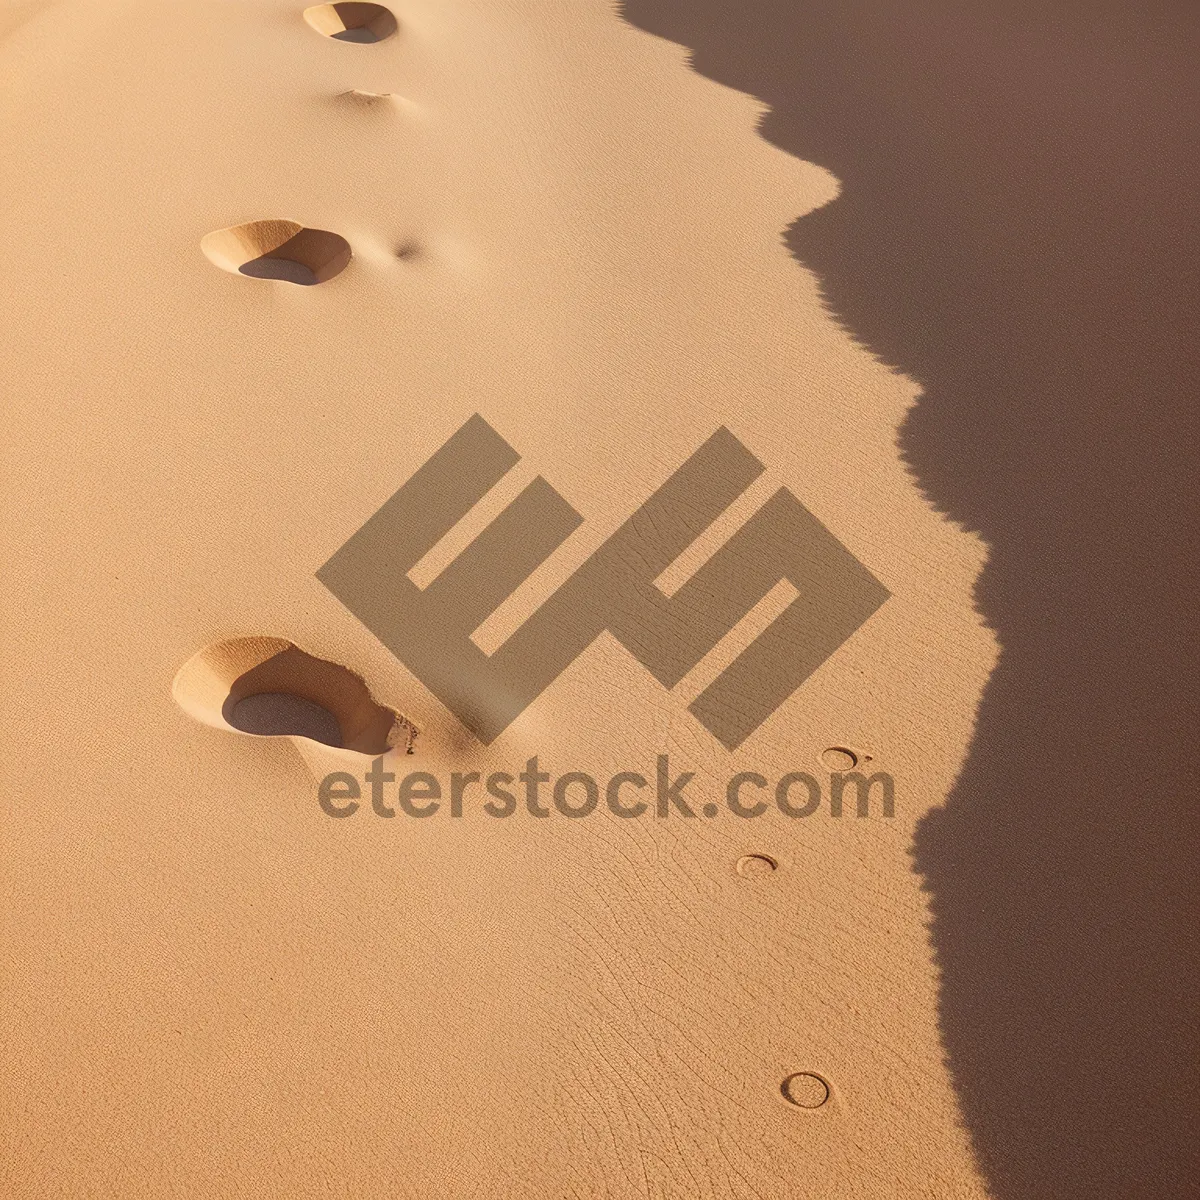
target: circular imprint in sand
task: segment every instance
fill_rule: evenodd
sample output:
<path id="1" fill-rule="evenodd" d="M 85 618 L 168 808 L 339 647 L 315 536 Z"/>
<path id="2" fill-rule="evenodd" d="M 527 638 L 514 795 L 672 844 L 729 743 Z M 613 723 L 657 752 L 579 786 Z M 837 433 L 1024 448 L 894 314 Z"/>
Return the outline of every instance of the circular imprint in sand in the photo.
<path id="1" fill-rule="evenodd" d="M 319 33 L 336 40 L 364 44 L 377 43 L 397 32 L 398 24 L 392 12 L 380 4 L 353 2 L 341 2 L 316 5 L 305 9 L 303 15 L 306 22 Z"/>
<path id="2" fill-rule="evenodd" d="M 795 1106 L 807 1109 L 816 1109 L 825 1104 L 829 1098 L 830 1092 L 828 1083 L 817 1075 L 807 1072 L 799 1072 L 786 1077 L 781 1086 L 782 1094 L 787 1101 Z"/>
<path id="3" fill-rule="evenodd" d="M 838 746 L 825 749 L 820 756 L 821 763 L 828 769 L 835 772 L 847 771 L 852 769 L 858 764 L 858 757 L 856 753 L 848 748 Z"/>
<path id="4" fill-rule="evenodd" d="M 738 874 L 744 877 L 751 878 L 766 876 L 778 869 L 778 862 L 773 858 L 764 854 L 747 854 L 737 860 L 736 867 Z"/>
<path id="5" fill-rule="evenodd" d="M 251 222 L 215 231 L 205 236 L 201 242 L 201 249 L 211 262 L 227 271 L 255 278 L 280 280 L 304 286 L 326 282 L 342 271 L 350 263 L 352 252 L 349 243 L 339 235 L 328 231 L 308 228 L 289 220 L 271 219 Z"/>

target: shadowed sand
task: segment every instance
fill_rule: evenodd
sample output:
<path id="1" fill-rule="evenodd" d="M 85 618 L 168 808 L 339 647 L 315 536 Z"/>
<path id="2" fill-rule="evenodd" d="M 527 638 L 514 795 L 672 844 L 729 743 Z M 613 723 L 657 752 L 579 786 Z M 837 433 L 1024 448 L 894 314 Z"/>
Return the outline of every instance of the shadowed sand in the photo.
<path id="1" fill-rule="evenodd" d="M 995 1196 L 1010 1199 L 1192 1196 L 1200 1173 L 1197 1136 L 1197 771 L 1195 437 L 1200 371 L 1196 279 L 1200 9 L 1187 2 L 1046 6 L 1012 0 L 983 3 L 753 0 L 736 6 L 683 0 L 625 0 L 627 20 L 691 49 L 695 70 L 770 104 L 762 134 L 775 146 L 831 169 L 844 184 L 839 201 L 799 220 L 787 232 L 790 250 L 818 274 L 827 303 L 857 339 L 919 381 L 923 394 L 901 429 L 901 447 L 922 488 L 944 513 L 983 534 L 992 550 L 976 598 L 1003 651 L 982 703 L 970 754 L 946 806 L 918 827 L 915 866 L 929 884 L 941 978 L 940 1023 L 966 1120 Z"/>

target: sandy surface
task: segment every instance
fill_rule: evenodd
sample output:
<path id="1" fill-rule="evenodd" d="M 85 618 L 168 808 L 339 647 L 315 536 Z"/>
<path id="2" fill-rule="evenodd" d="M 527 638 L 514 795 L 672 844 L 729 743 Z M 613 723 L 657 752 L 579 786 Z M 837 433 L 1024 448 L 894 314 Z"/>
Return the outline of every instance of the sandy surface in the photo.
<path id="1" fill-rule="evenodd" d="M 837 201 L 840 180 L 761 139 L 762 103 L 689 70 L 682 47 L 632 27 L 600 0 L 412 0 L 396 10 L 399 31 L 373 46 L 324 37 L 284 0 L 63 2 L 0 7 L 5 337 L 4 523 L 5 835 L 0 1191 L 11 1196 L 684 1196 L 972 1197 L 986 1194 L 944 1057 L 927 898 L 910 856 L 916 822 L 944 802 L 964 759 L 997 644 L 971 600 L 987 547 L 924 500 L 896 445 L 918 386 L 868 353 L 822 306 L 817 278 L 790 256 L 780 234 L 795 219 Z M 881 609 L 735 752 L 726 751 L 686 710 L 718 668 L 708 663 L 669 692 L 604 636 L 488 746 L 481 745 L 314 577 L 319 566 L 475 412 L 521 453 L 516 484 L 542 474 L 585 521 L 490 623 L 482 640 L 497 646 L 721 424 L 767 466 L 720 541 L 778 486 L 791 490 L 892 593 Z M 664 820 L 464 818 L 330 820 L 317 805 L 317 777 L 369 757 L 211 727 L 172 699 L 175 673 L 205 646 L 249 635 L 280 638 L 352 672 L 421 732 L 400 769 L 514 771 L 535 753 L 548 771 L 652 772 L 660 754 L 717 798 L 734 772 L 829 774 L 821 752 L 845 746 L 896 780 L 896 816 Z M 312 288 L 223 270 L 200 246 L 207 235 L 255 220 L 289 221 L 344 237 L 354 257 Z M 780 1086 L 795 1071 L 820 1075 L 831 1095 L 815 1110 L 786 1102 Z M 739 873 L 736 863 L 757 853 L 777 870 Z"/>

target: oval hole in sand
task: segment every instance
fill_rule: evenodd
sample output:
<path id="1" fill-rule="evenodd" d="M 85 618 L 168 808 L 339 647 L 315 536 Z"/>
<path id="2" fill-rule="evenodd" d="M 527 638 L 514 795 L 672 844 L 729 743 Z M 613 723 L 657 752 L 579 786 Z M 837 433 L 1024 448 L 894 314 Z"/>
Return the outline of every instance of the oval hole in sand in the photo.
<path id="1" fill-rule="evenodd" d="M 375 701 L 363 680 L 342 665 L 312 656 L 285 639 L 263 636 L 236 638 L 212 644 L 189 659 L 178 671 L 171 691 L 177 703 L 194 718 L 212 726 L 260 736 L 292 736 L 376 757 L 406 743 L 410 752 L 416 728 L 390 708 Z"/>
<path id="2" fill-rule="evenodd" d="M 398 26 L 395 16 L 384 6 L 372 3 L 344 2 L 321 4 L 307 8 L 303 14 L 306 22 L 319 33 L 336 40 L 364 44 L 377 43 L 396 33 Z"/>
<path id="3" fill-rule="evenodd" d="M 256 278 L 273 279 L 308 286 L 324 282 L 341 272 L 349 263 L 352 256 L 350 244 L 338 234 L 323 230 L 308 228 L 290 220 L 271 219 L 251 222 L 211 232 L 202 239 L 201 248 L 210 261 L 225 270 Z"/>

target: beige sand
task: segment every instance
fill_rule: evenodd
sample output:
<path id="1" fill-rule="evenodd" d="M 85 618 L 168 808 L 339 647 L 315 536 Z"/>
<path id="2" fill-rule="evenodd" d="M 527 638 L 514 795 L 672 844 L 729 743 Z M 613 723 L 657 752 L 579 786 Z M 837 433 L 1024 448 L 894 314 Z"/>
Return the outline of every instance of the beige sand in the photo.
<path id="1" fill-rule="evenodd" d="M 6 832 L 0 1193 L 13 1196 L 982 1196 L 943 1055 L 926 903 L 908 854 L 915 822 L 947 796 L 996 652 L 970 601 L 986 548 L 932 510 L 899 460 L 895 437 L 917 387 L 878 363 L 823 311 L 816 281 L 784 249 L 781 230 L 838 195 L 839 181 L 760 139 L 761 104 L 690 71 L 682 48 L 631 28 L 602 0 L 415 0 L 395 8 L 400 28 L 377 45 L 335 40 L 287 0 L 220 3 L 67 0 L 3 5 L 4 357 L 8 388 L 4 471 Z M 720 655 L 667 693 L 611 639 L 602 639 L 489 747 L 482 747 L 317 581 L 313 572 L 475 411 L 584 514 L 585 524 L 479 635 L 496 646 L 721 423 L 768 465 L 739 519 L 780 485 L 789 487 L 892 592 L 892 599 L 737 751 L 729 754 L 687 713 L 687 703 L 720 668 Z M 329 820 L 317 806 L 315 777 L 349 752 L 217 729 L 173 701 L 175 673 L 201 649 L 240 636 L 276 637 L 349 670 L 420 729 L 415 759 L 437 771 L 507 769 L 537 753 L 549 771 L 650 769 L 660 753 L 716 789 L 735 771 L 823 771 L 821 752 L 845 746 L 896 778 L 896 819 L 512 820 Z M 241 262 L 282 245 L 302 227 L 344 237 L 354 255 L 312 288 L 238 274 Z M 796 1071 L 827 1079 L 831 1098 L 812 1111 L 786 1102 L 780 1085 Z M 254 221 L 294 222 L 259 234 L 207 236 Z"/>

